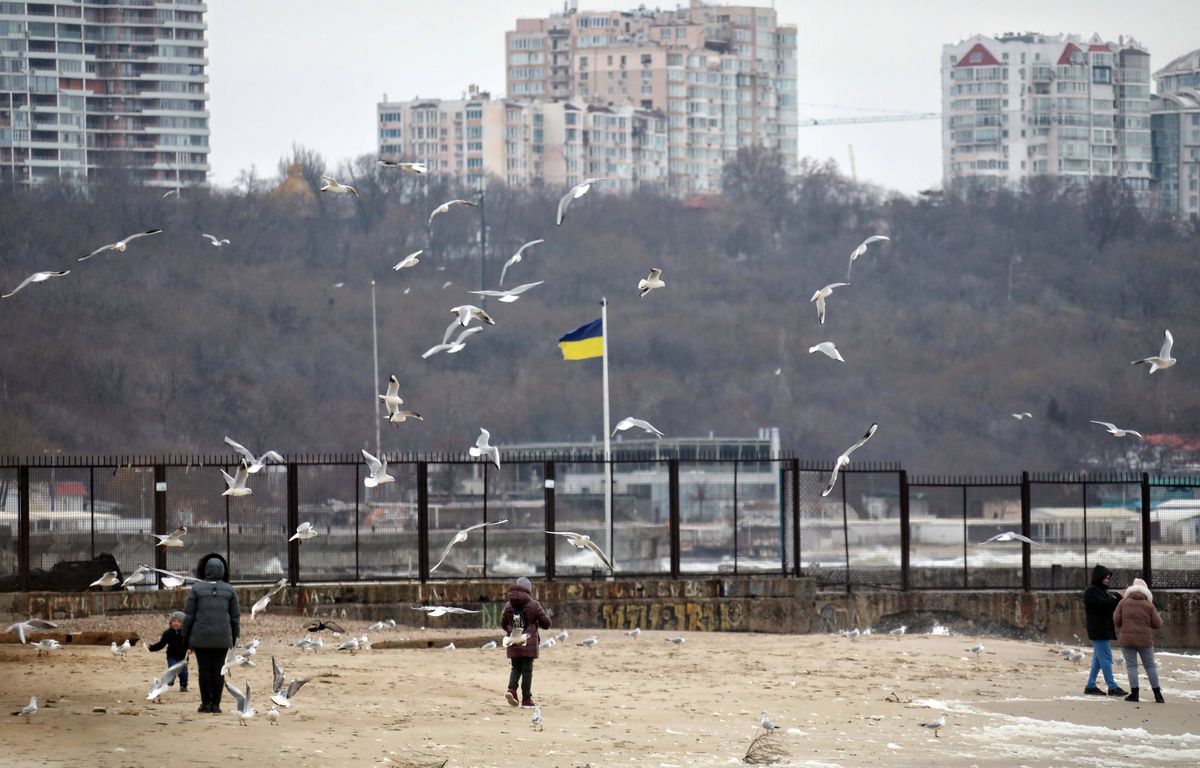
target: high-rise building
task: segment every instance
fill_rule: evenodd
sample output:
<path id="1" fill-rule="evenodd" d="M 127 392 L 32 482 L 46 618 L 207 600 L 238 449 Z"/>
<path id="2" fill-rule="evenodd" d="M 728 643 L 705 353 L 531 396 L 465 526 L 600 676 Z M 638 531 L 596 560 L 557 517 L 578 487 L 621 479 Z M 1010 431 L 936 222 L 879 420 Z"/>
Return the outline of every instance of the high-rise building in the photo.
<path id="1" fill-rule="evenodd" d="M 75 0 L 48 0 L 44 2 L 0 2 L 0 183 L 30 184 L 54 178 L 86 180 L 109 169 L 126 171 L 145 185 L 166 188 L 189 187 L 207 182 L 209 145 L 205 5 L 202 0 L 107 0 L 98 3 Z"/>
<path id="2" fill-rule="evenodd" d="M 1154 74 L 1158 93 L 1152 98 L 1151 121 L 1153 133 L 1154 175 L 1157 202 L 1161 210 L 1169 215 L 1200 219 L 1200 48 L 1176 59 Z"/>
<path id="3" fill-rule="evenodd" d="M 1148 203 L 1152 169 L 1149 53 L 1132 38 L 1124 37 L 1113 43 L 1094 35 L 1087 41 L 1076 35 L 1045 35 L 1029 33 L 992 37 L 977 35 L 953 45 L 944 45 L 942 54 L 943 162 L 945 182 L 971 178 L 1013 184 L 1032 176 L 1051 175 L 1072 183 L 1100 178 L 1118 178 L 1144 203 Z"/>

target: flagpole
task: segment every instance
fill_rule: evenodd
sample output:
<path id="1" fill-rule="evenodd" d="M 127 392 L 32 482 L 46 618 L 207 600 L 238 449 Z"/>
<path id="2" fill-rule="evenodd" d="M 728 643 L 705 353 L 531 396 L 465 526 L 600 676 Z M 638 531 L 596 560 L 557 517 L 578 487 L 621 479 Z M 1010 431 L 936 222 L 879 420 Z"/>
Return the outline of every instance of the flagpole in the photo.
<path id="1" fill-rule="evenodd" d="M 606 550 L 609 554 L 610 562 L 615 566 L 615 552 L 612 545 L 612 480 L 611 447 L 610 436 L 611 432 L 609 398 L 608 337 L 607 304 L 607 297 L 602 297 L 601 302 L 602 314 L 601 318 L 602 334 L 602 359 L 604 438 L 605 468 L 605 520 Z"/>

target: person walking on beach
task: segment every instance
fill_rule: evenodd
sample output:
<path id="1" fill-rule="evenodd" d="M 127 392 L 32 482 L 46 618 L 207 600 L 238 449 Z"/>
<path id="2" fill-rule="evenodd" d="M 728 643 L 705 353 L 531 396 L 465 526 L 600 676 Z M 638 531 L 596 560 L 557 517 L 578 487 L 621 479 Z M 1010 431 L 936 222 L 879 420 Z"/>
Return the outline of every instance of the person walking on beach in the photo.
<path id="1" fill-rule="evenodd" d="M 183 621 L 187 615 L 180 611 L 176 611 L 171 614 L 168 629 L 164 630 L 163 634 L 158 642 L 147 646 L 149 652 L 156 652 L 166 647 L 166 660 L 168 668 L 186 659 L 189 652 L 182 631 Z M 189 679 L 186 665 L 179 673 L 180 693 L 187 693 Z"/>
<path id="2" fill-rule="evenodd" d="M 535 707 L 531 691 L 533 662 L 539 655 L 539 629 L 551 629 L 551 621 L 548 613 L 532 596 L 532 586 L 529 578 L 521 577 L 509 588 L 508 599 L 503 611 L 500 624 L 505 633 L 512 637 L 515 628 L 518 635 L 527 635 L 524 643 L 510 643 L 507 648 L 507 656 L 512 663 L 506 695 L 506 699 L 512 707 L 518 705 L 517 688 L 520 682 L 522 697 L 520 703 L 522 707 L 531 709 Z"/>
<path id="3" fill-rule="evenodd" d="M 1165 703 L 1159 683 L 1154 646 L 1154 630 L 1163 627 L 1163 621 L 1153 602 L 1153 595 L 1144 581 L 1137 577 L 1126 590 L 1114 613 L 1113 620 L 1118 632 L 1118 643 L 1122 650 L 1131 690 L 1124 700 L 1134 702 L 1139 701 L 1138 661 L 1139 655 L 1153 691 L 1156 703 Z"/>
<path id="4" fill-rule="evenodd" d="M 197 577 L 204 580 L 194 583 L 186 601 L 182 632 L 188 647 L 194 651 L 198 668 L 197 672 L 202 702 L 197 711 L 201 713 L 220 713 L 219 704 L 224 687 L 224 679 L 221 672 L 228 650 L 235 645 L 240 633 L 240 613 L 237 594 L 228 582 L 228 567 L 224 558 L 215 552 L 200 557 L 196 573 Z"/>
<path id="5" fill-rule="evenodd" d="M 1113 616 L 1121 597 L 1108 589 L 1112 571 L 1101 565 L 1096 565 L 1092 572 L 1092 581 L 1085 591 L 1084 596 L 1087 635 L 1093 646 L 1092 664 L 1084 693 L 1094 695 L 1106 695 L 1096 686 L 1098 673 L 1102 672 L 1108 687 L 1107 696 L 1125 696 L 1128 692 L 1120 688 L 1113 675 L 1111 641 L 1117 639 Z"/>

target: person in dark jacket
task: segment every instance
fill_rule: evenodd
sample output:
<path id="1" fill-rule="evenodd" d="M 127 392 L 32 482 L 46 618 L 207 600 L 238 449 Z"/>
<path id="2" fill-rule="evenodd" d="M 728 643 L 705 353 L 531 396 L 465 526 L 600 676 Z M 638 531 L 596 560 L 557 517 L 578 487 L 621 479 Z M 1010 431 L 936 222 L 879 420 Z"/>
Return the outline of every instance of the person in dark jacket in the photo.
<path id="1" fill-rule="evenodd" d="M 517 692 L 518 681 L 521 685 L 522 697 L 520 703 L 523 708 L 535 708 L 531 691 L 533 662 L 539 655 L 539 629 L 551 629 L 550 616 L 537 600 L 533 600 L 531 581 L 525 577 L 520 577 L 508 590 L 509 600 L 503 611 L 500 624 L 505 633 L 512 637 L 515 629 L 517 635 L 527 635 L 523 643 L 510 643 L 507 647 L 507 656 L 512 664 L 505 698 L 511 706 L 518 705 Z"/>
<path id="2" fill-rule="evenodd" d="M 221 670 L 229 649 L 235 645 L 240 633 L 240 613 L 237 594 L 228 582 L 228 567 L 224 558 L 215 552 L 200 557 L 196 573 L 197 577 L 204 580 L 193 584 L 186 601 L 182 631 L 187 646 L 195 652 L 202 703 L 197 711 L 203 713 L 220 713 L 219 703 L 225 685 Z"/>
<path id="3" fill-rule="evenodd" d="M 182 632 L 183 621 L 187 615 L 180 611 L 174 611 L 171 616 L 168 627 L 163 633 L 159 641 L 148 646 L 149 652 L 157 652 L 165 647 L 167 667 L 170 667 L 179 662 L 184 661 L 190 652 Z M 187 692 L 189 679 L 186 665 L 178 675 L 181 693 Z"/>
<path id="4" fill-rule="evenodd" d="M 1092 573 L 1092 581 L 1085 591 L 1084 598 L 1087 634 L 1093 645 L 1093 654 L 1091 667 L 1084 694 L 1105 695 L 1096 685 L 1098 673 L 1103 672 L 1109 696 L 1126 696 L 1128 692 L 1120 688 L 1115 679 L 1112 669 L 1112 654 L 1110 642 L 1117 638 L 1113 618 L 1113 614 L 1120 600 L 1120 595 L 1108 589 L 1112 571 L 1101 565 L 1096 565 Z"/>

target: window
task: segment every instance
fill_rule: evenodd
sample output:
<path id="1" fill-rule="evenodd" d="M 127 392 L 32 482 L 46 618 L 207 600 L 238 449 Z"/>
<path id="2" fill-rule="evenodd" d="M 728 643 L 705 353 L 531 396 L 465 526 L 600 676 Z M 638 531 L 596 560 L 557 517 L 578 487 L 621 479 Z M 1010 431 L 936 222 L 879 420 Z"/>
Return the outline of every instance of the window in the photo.
<path id="1" fill-rule="evenodd" d="M 977 64 L 982 63 L 983 59 L 981 52 L 976 51 L 971 53 L 968 60 L 972 64 Z"/>

